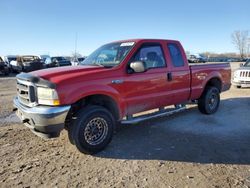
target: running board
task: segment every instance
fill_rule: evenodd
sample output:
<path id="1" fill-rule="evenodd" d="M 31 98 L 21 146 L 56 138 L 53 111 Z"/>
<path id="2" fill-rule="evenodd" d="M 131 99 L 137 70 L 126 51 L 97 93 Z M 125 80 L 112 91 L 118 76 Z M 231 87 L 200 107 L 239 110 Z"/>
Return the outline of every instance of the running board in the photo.
<path id="1" fill-rule="evenodd" d="M 127 117 L 127 119 L 121 121 L 121 124 L 134 124 L 144 121 L 156 118 L 167 116 L 186 110 L 186 106 L 179 106 L 175 108 L 170 110 L 171 109 L 159 109 L 159 111 L 148 114 L 135 117 Z"/>

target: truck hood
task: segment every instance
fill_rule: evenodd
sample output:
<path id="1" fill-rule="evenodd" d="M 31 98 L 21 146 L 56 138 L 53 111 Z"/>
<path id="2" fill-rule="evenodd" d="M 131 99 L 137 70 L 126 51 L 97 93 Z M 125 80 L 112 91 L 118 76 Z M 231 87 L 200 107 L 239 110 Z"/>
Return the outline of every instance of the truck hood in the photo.
<path id="1" fill-rule="evenodd" d="M 44 79 L 52 82 L 56 84 L 62 81 L 67 80 L 71 78 L 81 76 L 87 74 L 94 74 L 106 69 L 107 68 L 96 66 L 67 66 L 63 67 L 58 67 L 46 69 L 39 70 L 37 71 L 31 72 L 32 75 L 43 78 Z"/>
<path id="2" fill-rule="evenodd" d="M 241 67 L 235 70 L 238 70 L 236 71 L 245 70 L 250 70 L 250 67 Z"/>

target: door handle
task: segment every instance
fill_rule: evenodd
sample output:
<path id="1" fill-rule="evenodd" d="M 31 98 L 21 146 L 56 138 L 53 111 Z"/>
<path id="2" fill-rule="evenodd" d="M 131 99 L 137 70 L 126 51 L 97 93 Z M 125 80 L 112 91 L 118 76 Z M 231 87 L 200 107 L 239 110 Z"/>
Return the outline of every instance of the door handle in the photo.
<path id="1" fill-rule="evenodd" d="M 168 81 L 172 81 L 172 73 L 170 72 L 168 73 L 167 74 L 167 79 Z"/>

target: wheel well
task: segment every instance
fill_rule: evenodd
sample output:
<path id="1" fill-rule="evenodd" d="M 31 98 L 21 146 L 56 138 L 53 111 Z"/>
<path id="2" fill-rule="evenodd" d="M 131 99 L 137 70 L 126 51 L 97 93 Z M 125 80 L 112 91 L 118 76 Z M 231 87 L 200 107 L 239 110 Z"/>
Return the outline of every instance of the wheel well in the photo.
<path id="1" fill-rule="evenodd" d="M 71 112 L 71 118 L 80 108 L 81 108 L 88 105 L 97 105 L 105 107 L 106 109 L 110 111 L 113 116 L 114 116 L 115 120 L 118 120 L 120 117 L 119 113 L 119 109 L 115 101 L 110 97 L 106 95 L 96 94 L 98 95 L 91 95 L 83 98 L 79 100 L 75 103 L 72 105 Z M 70 117 L 68 118 L 69 120 L 70 118 Z"/>
<path id="2" fill-rule="evenodd" d="M 213 78 L 211 79 L 207 82 L 206 87 L 211 86 L 216 87 L 221 93 L 222 85 L 221 80 L 218 78 Z"/>

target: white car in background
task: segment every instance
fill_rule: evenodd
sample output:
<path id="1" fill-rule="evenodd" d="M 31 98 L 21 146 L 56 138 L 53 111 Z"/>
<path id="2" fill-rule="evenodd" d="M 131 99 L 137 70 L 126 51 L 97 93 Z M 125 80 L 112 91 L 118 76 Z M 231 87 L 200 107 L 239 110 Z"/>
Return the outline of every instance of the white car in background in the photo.
<path id="1" fill-rule="evenodd" d="M 233 76 L 232 85 L 236 86 L 237 88 L 246 87 L 250 87 L 250 59 L 248 60 L 243 64 L 242 63 L 239 69 L 238 67 L 237 71 L 236 69 Z"/>

